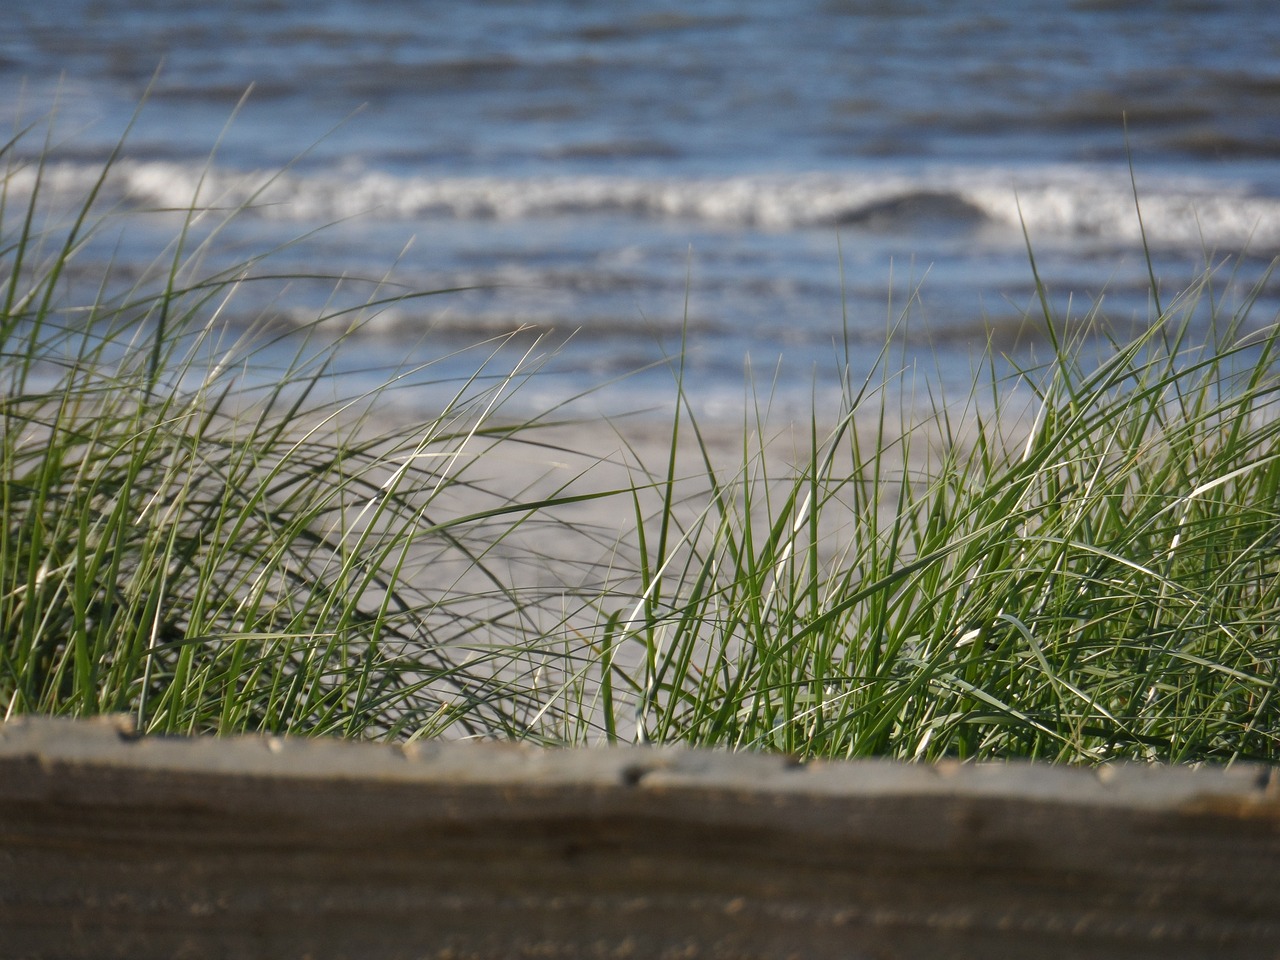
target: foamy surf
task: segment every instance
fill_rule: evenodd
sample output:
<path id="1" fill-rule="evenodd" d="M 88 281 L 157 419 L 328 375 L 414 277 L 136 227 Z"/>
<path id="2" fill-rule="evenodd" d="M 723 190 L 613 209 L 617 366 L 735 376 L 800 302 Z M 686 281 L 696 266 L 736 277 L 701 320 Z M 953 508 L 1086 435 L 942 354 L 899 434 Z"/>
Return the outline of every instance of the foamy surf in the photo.
<path id="1" fill-rule="evenodd" d="M 1262 255 L 1280 247 L 1280 198 L 1245 180 L 1138 174 L 1137 197 L 1127 169 L 1111 167 L 955 168 L 904 174 L 876 171 L 712 177 L 548 176 L 531 177 L 400 175 L 382 170 L 346 168 L 280 172 L 242 171 L 185 162 L 122 160 L 114 167 L 103 199 L 130 208 L 188 209 L 194 206 L 239 210 L 256 216 L 308 224 L 368 216 L 390 221 L 455 220 L 523 221 L 543 218 L 614 217 L 686 222 L 714 227 L 781 231 L 826 228 L 910 233 L 919 230 L 1008 229 L 1015 240 L 1024 226 L 1036 240 L 1084 240 L 1115 247 L 1141 242 L 1143 226 L 1150 242 L 1163 248 L 1246 250 Z M 100 176 L 101 166 L 68 161 L 44 169 L 44 189 L 81 196 Z M 29 189 L 36 171 L 30 166 L 7 174 L 11 194 Z"/>

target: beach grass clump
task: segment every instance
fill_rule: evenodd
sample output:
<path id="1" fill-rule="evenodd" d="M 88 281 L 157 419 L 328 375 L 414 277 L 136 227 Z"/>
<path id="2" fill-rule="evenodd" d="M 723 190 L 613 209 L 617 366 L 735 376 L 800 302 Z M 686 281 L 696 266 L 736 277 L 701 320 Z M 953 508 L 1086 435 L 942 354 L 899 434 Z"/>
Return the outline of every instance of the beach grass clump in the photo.
<path id="1" fill-rule="evenodd" d="M 1248 321 L 1258 287 L 1232 315 L 1200 320 L 1215 291 L 1211 270 L 1153 318 L 1146 331 L 1123 342 L 1107 339 L 1108 325 L 1095 311 L 1067 341 L 1044 300 L 1049 359 L 1006 378 L 990 368 L 964 403 L 909 407 L 890 401 L 890 381 L 848 385 L 844 416 L 824 434 L 812 420 L 807 455 L 778 482 L 765 448 L 749 451 L 729 475 L 705 462 L 708 502 L 690 525 L 673 526 L 670 499 L 651 521 L 642 597 L 631 607 L 608 606 L 601 660 L 635 667 L 600 671 L 610 737 L 633 717 L 641 740 L 780 750 L 804 757 L 1031 758 L 1076 762 L 1111 760 L 1275 760 L 1280 754 L 1280 431 L 1276 327 Z"/>
<path id="2" fill-rule="evenodd" d="M 333 363 L 368 316 L 412 296 L 374 282 L 362 303 L 328 309 L 290 331 L 244 321 L 238 297 L 268 276 L 260 257 L 224 270 L 204 266 L 224 221 L 246 211 L 199 195 L 175 217 L 175 239 L 149 272 L 118 275 L 109 259 L 87 286 L 80 261 L 120 213 L 99 203 L 113 166 L 70 207 L 44 199 L 48 153 L 23 160 L 10 144 L 0 159 L 0 701 L 4 715 L 130 713 L 147 732 L 282 732 L 370 737 L 479 736 L 565 744 L 640 742 L 786 751 L 803 758 L 877 756 L 919 760 L 1023 757 L 1072 762 L 1276 760 L 1280 755 L 1280 457 L 1275 324 L 1255 322 L 1250 298 L 1228 312 L 1216 300 L 1212 270 L 1166 306 L 1156 297 L 1144 331 L 1120 340 L 1099 309 L 1079 322 L 1042 310 L 1048 357 L 1009 376 L 988 365 L 959 404 L 904 396 L 891 373 L 855 380 L 846 364 L 839 403 L 779 429 L 759 410 L 745 416 L 731 457 L 691 412 L 677 363 L 673 415 L 659 454 L 597 425 L 584 444 L 619 443 L 628 479 L 601 484 L 588 469 L 561 483 L 513 484 L 502 455 L 514 445 L 567 457 L 540 433 L 550 417 L 503 417 L 502 399 L 527 375 L 519 363 L 490 378 L 496 345 L 481 345 L 472 376 L 426 416 L 389 418 L 398 388 L 432 372 L 395 369 L 371 392 L 347 394 Z M 572 512 L 605 502 L 610 528 Z"/>
<path id="3" fill-rule="evenodd" d="M 484 492 L 467 474 L 480 450 L 521 431 L 520 423 L 492 421 L 504 396 L 526 375 L 518 366 L 490 374 L 494 343 L 477 348 L 477 373 L 427 418 L 396 417 L 395 389 L 430 377 L 430 370 L 395 370 L 374 390 L 350 396 L 333 385 L 332 362 L 362 322 L 388 303 L 410 299 L 377 285 L 363 303 L 320 312 L 313 322 L 281 334 L 265 315 L 259 328 L 237 313 L 237 296 L 263 277 L 260 258 L 210 273 L 201 265 L 227 219 L 245 214 L 245 203 L 220 211 L 220 197 L 193 197 L 190 209 L 177 212 L 174 242 L 142 277 L 106 265 L 96 284 L 71 280 L 97 235 L 138 214 L 97 207 L 115 159 L 73 204 L 46 194 L 49 158 L 20 159 L 13 142 L 0 156 L 0 382 L 0 715 L 129 713 L 149 732 L 270 731 L 358 736 L 428 735 L 442 729 L 520 737 L 542 705 L 493 679 L 509 667 L 537 599 L 518 596 L 486 566 L 506 536 L 535 510 L 483 502 L 466 516 L 449 503 L 452 491 Z"/>

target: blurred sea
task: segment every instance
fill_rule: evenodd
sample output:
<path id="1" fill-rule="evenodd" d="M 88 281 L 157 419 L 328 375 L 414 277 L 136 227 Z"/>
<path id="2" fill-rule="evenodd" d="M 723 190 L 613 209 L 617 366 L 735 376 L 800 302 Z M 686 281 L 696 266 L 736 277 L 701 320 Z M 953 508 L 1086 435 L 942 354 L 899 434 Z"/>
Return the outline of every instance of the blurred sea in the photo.
<path id="1" fill-rule="evenodd" d="M 475 372 L 478 353 L 451 357 L 459 348 L 527 326 L 493 365 L 496 372 L 528 351 L 546 370 L 519 394 L 531 408 L 548 405 L 686 348 L 689 387 L 703 415 L 740 416 L 745 363 L 762 392 L 802 412 L 832 384 L 848 338 L 855 366 L 872 363 L 890 325 L 898 331 L 897 363 L 920 366 L 949 391 L 963 391 L 986 343 L 1024 361 L 1039 339 L 1024 227 L 1057 311 L 1081 319 L 1096 302 L 1119 324 L 1148 322 L 1150 303 L 1129 156 L 1157 276 L 1168 294 L 1213 264 L 1221 268 L 1217 296 L 1229 311 L 1264 280 L 1253 323 L 1276 320 L 1280 287 L 1263 278 L 1280 249 L 1280 21 L 1270 0 L 1037 0 L 999 5 L 973 0 L 707 0 L 698 4 L 491 0 L 461 4 L 399 0 L 8 0 L 0 45 L 0 97 L 15 123 L 57 108 L 57 136 L 46 175 L 51 194 L 73 195 L 92 182 L 160 68 L 102 200 L 113 216 L 75 265 L 87 285 L 113 265 L 121 284 L 141 275 L 173 235 L 179 216 L 138 217 L 131 212 L 203 204 L 254 206 L 219 234 L 206 259 L 213 268 L 281 246 L 268 271 L 347 276 L 335 299 L 331 283 L 250 286 L 233 304 L 233 322 L 305 323 L 325 305 L 408 289 L 475 288 L 387 306 L 350 342 L 343 363 L 353 383 L 384 364 L 432 362 L 428 378 L 448 381 Z M 660 366 L 586 401 L 614 413 L 671 399 L 671 374 Z M 29 185 L 30 166 L 8 177 L 13 198 Z M 36 155 L 44 141 L 25 139 L 18 152 Z"/>

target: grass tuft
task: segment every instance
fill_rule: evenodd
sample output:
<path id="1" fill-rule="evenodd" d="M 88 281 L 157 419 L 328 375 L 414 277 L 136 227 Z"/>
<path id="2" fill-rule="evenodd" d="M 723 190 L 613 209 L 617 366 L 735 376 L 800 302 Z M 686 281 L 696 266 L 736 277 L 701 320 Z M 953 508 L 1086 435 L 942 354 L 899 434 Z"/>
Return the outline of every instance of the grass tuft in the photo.
<path id="1" fill-rule="evenodd" d="M 544 418 L 506 418 L 502 401 L 532 370 L 520 362 L 491 379 L 501 342 L 478 349 L 475 376 L 427 418 L 387 424 L 394 391 L 431 370 L 393 370 L 373 393 L 345 397 L 333 363 L 367 316 L 405 296 L 380 287 L 356 308 L 336 307 L 290 335 L 226 324 L 263 258 L 211 273 L 201 266 L 218 235 L 216 198 L 195 197 L 155 269 L 132 280 L 107 267 L 87 297 L 75 260 L 119 215 L 97 205 L 112 168 L 68 210 L 49 211 L 47 157 L 21 161 L 15 146 L 29 130 L 0 150 L 0 639 L 0 699 L 5 715 L 131 713 L 145 732 L 269 731 L 366 737 L 485 736 L 570 744 L 630 741 L 786 751 L 801 757 L 1034 758 L 1050 760 L 1275 761 L 1280 755 L 1280 419 L 1276 415 L 1277 327 L 1251 324 L 1251 300 L 1228 317 L 1214 300 L 1212 271 L 1158 311 L 1141 335 L 1114 340 L 1102 314 L 1069 325 L 1041 300 L 1053 355 L 1005 380 L 990 365 L 961 405 L 904 401 L 891 376 L 846 383 L 840 413 L 769 434 L 767 409 L 751 409 L 730 458 L 689 411 L 677 357 L 676 413 L 659 456 L 621 440 L 626 482 L 601 483 L 590 468 L 568 480 L 511 484 L 510 451 L 569 458 Z M 621 534 L 580 512 L 605 503 Z M 262 375 L 287 341 L 293 360 Z"/>

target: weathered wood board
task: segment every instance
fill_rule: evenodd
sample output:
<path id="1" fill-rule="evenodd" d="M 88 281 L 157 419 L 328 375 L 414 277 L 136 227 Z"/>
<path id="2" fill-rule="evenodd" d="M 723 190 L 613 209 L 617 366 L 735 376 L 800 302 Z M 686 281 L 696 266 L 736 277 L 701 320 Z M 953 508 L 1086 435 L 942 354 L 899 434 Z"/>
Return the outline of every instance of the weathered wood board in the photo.
<path id="1" fill-rule="evenodd" d="M 1247 766 L 1193 769 L 1131 765 L 1078 769 L 1019 764 L 913 766 L 883 762 L 796 764 L 768 756 L 647 748 L 551 750 L 496 744 L 431 743 L 397 746 L 269 738 L 209 739 L 134 738 L 123 724 L 30 718 L 0 725 L 0 956 L 36 958 L 434 958 L 504 960 L 519 958 L 813 958 L 1018 958 L 1280 958 L 1280 770 Z"/>

